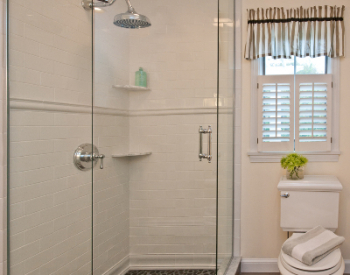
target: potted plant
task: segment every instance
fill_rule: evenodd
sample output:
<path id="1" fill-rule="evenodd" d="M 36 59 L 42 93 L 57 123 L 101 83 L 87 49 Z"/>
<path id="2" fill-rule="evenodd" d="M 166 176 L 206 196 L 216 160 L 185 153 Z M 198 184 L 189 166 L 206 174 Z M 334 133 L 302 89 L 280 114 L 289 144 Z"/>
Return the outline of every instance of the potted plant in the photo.
<path id="1" fill-rule="evenodd" d="M 286 173 L 287 179 L 303 179 L 304 177 L 304 166 L 307 164 L 308 160 L 307 158 L 303 156 L 296 153 L 292 153 L 281 159 L 281 164 L 282 168 L 287 169 Z"/>

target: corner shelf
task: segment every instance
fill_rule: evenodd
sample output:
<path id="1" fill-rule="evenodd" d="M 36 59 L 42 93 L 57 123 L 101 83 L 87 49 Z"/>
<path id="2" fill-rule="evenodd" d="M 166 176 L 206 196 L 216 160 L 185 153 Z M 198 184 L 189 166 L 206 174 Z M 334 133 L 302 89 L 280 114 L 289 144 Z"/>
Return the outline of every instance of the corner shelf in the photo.
<path id="1" fill-rule="evenodd" d="M 114 88 L 121 89 L 129 91 L 151 91 L 151 89 L 149 88 L 142 87 L 138 86 L 126 85 L 113 85 Z"/>
<path id="2" fill-rule="evenodd" d="M 112 158 L 116 158 L 131 157 L 143 156 L 150 155 L 153 153 L 151 152 L 145 152 L 143 153 L 135 153 L 119 154 L 112 154 Z"/>

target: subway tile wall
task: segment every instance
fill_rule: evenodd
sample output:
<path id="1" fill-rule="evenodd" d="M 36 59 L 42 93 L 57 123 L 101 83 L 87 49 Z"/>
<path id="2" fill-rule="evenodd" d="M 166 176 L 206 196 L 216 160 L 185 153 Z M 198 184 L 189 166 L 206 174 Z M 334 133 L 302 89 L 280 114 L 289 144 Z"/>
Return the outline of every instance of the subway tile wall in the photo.
<path id="1" fill-rule="evenodd" d="M 77 144 L 84 143 L 91 132 L 91 114 L 85 114 L 37 111 L 19 110 L 11 110 L 10 122 L 11 126 L 10 163 L 10 244 L 10 266 L 12 274 L 84 274 L 89 272 L 91 257 L 91 188 L 92 173 L 88 172 L 83 173 L 77 170 L 72 164 L 72 156 Z"/>
<path id="2" fill-rule="evenodd" d="M 148 81 L 151 92 L 130 94 L 130 110 L 151 109 L 169 109 L 215 107 L 217 88 L 217 22 L 217 1 L 185 0 L 174 1 L 166 0 L 151 0 L 147 1 L 137 0 L 133 4 L 139 13 L 147 15 L 152 20 L 152 27 L 139 30 L 135 32 L 130 32 L 130 82 L 134 82 L 134 73 L 142 66 L 148 74 Z"/>
<path id="3" fill-rule="evenodd" d="M 153 151 L 151 156 L 130 161 L 130 255 L 131 265 L 142 266 L 213 267 L 215 263 L 216 160 L 210 164 L 198 161 L 198 126 L 214 125 L 215 149 L 216 139 L 217 66 L 217 35 L 218 30 L 217 1 L 149 1 L 145 2 L 136 0 L 134 4 L 139 12 L 151 18 L 153 27 L 130 33 L 130 84 L 134 78 L 134 72 L 141 66 L 148 74 L 149 86 L 153 91 L 142 93 L 130 93 L 129 105 L 132 115 L 134 111 L 145 110 L 142 116 L 130 116 L 130 151 Z M 232 152 L 233 138 L 232 134 L 233 78 L 233 22 L 231 21 L 221 28 L 220 45 L 220 89 L 221 93 L 220 104 L 227 114 L 222 116 L 221 124 L 229 128 L 221 133 L 223 151 Z M 232 231 L 232 218 L 226 219 L 232 212 L 232 158 L 223 153 L 220 164 L 222 169 L 221 195 L 227 202 L 221 209 L 222 218 L 220 226 L 222 254 L 228 255 L 232 249 L 232 240 L 226 239 Z M 231 13 L 223 6 L 226 12 L 220 15 L 227 18 L 233 15 L 233 6 Z M 164 109 L 171 110 L 165 116 Z M 152 110 L 153 114 L 149 114 L 146 110 Z"/>
<path id="4" fill-rule="evenodd" d="M 83 173 L 77 170 L 72 164 L 72 155 L 77 146 L 83 143 L 92 143 L 92 117 L 88 112 L 82 113 L 72 110 L 65 112 L 58 110 L 63 106 L 67 108 L 77 105 L 91 106 L 92 74 L 91 11 L 87 12 L 81 8 L 80 1 L 65 0 L 61 1 L 35 1 L 11 0 L 9 8 L 10 25 L 9 30 L 10 98 L 11 102 L 10 123 L 10 203 L 9 215 L 10 261 L 11 274 L 89 274 L 91 269 L 92 201 L 92 171 Z M 31 104 L 42 104 L 37 108 L 26 108 Z"/>
<path id="5" fill-rule="evenodd" d="M 128 42 L 127 31 L 123 30 L 119 31 L 113 26 L 111 18 L 121 6 L 113 6 L 111 13 L 95 14 L 94 78 L 92 83 L 92 23 L 91 11 L 85 11 L 78 0 L 48 1 L 38 1 L 34 4 L 27 1 L 12 0 L 10 4 L 10 14 L 11 114 L 10 118 L 11 130 L 11 191 L 10 224 L 11 274 L 91 274 L 92 238 L 92 220 L 94 229 L 94 274 L 104 274 L 112 271 L 119 261 L 128 255 L 129 227 L 128 162 L 113 160 L 110 155 L 128 146 L 128 117 L 123 115 L 115 115 L 115 110 L 128 109 L 128 94 L 111 88 L 114 83 L 129 81 L 128 56 L 120 55 L 120 51 L 127 54 Z M 80 172 L 72 164 L 72 154 L 81 143 L 92 143 L 92 138 L 94 143 L 105 156 L 103 171 L 96 168 L 93 175 L 94 183 L 92 187 L 92 172 Z M 92 219 L 92 192 L 94 192 L 93 215 Z M 95 114 L 92 122 L 92 102 Z M 94 90 L 94 101 L 92 101 L 92 86 Z"/>
<path id="6" fill-rule="evenodd" d="M 130 257 L 132 265 L 147 267 L 155 266 L 182 267 L 188 268 L 201 267 L 215 267 L 216 220 L 216 158 L 210 165 L 206 159 L 199 163 L 198 156 L 198 126 L 212 124 L 214 133 L 216 133 L 216 114 L 198 114 L 196 115 L 167 115 L 130 117 L 130 128 L 131 136 L 138 138 L 133 140 L 141 151 L 151 151 L 152 155 L 138 158 L 130 162 Z M 216 155 L 216 135 L 213 134 L 213 155 Z M 154 262 L 151 258 L 156 255 L 158 260 Z"/>
<path id="7" fill-rule="evenodd" d="M 128 262 L 129 248 L 129 163 L 127 159 L 118 159 L 112 158 L 112 154 L 127 152 L 129 147 L 129 119 L 127 115 L 115 114 L 108 115 L 99 113 L 100 110 L 117 111 L 124 113 L 128 110 L 129 94 L 125 91 L 113 88 L 114 84 L 129 84 L 129 34 L 130 30 L 116 27 L 113 23 L 113 19 L 116 14 L 125 10 L 125 1 L 116 1 L 113 5 L 105 8 L 100 12 L 96 11 L 94 15 L 94 87 L 94 105 L 93 126 L 94 144 L 98 147 L 100 154 L 105 154 L 104 169 L 98 169 L 99 165 L 94 169 L 93 194 L 94 203 L 93 207 L 94 217 L 93 221 L 94 227 L 93 251 L 94 255 L 94 274 L 111 274 L 115 271 L 124 272 L 120 268 Z"/>

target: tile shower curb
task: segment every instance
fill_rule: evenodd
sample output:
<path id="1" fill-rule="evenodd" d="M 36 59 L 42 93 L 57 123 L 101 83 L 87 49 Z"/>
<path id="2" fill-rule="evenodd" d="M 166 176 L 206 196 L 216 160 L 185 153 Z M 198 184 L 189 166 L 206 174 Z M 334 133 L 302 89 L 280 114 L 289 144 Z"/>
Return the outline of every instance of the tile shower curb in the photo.
<path id="1" fill-rule="evenodd" d="M 154 255 L 129 255 L 125 257 L 119 262 L 107 271 L 102 274 L 105 275 L 115 275 L 124 274 L 129 271 L 136 270 L 167 270 L 190 269 L 215 269 L 215 254 L 204 254 L 198 255 L 190 254 L 186 255 L 182 254 L 160 255 L 156 254 Z"/>

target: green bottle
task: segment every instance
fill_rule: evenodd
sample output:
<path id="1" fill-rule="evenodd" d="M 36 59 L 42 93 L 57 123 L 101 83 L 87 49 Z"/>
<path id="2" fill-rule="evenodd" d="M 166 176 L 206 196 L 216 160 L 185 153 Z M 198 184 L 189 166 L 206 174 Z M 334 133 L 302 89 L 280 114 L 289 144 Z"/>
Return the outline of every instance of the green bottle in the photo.
<path id="1" fill-rule="evenodd" d="M 145 71 L 144 71 L 140 66 L 139 71 L 136 71 L 135 76 L 135 86 L 146 87 L 147 87 L 147 75 Z"/>

